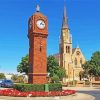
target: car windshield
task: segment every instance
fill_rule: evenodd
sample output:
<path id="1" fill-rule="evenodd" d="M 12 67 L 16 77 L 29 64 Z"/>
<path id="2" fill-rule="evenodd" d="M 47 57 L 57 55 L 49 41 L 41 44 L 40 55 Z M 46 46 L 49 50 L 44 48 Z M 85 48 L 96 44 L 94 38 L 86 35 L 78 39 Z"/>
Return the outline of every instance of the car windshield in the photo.
<path id="1" fill-rule="evenodd" d="M 2 81 L 3 80 L 0 80 L 0 84 Z"/>
<path id="2" fill-rule="evenodd" d="M 12 83 L 12 81 L 10 80 L 6 80 L 3 82 Z"/>

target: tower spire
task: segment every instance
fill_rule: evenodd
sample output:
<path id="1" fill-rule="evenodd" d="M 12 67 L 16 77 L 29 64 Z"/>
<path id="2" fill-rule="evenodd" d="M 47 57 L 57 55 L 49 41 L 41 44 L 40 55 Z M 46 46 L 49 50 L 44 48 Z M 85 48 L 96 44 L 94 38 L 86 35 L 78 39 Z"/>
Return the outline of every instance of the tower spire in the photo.
<path id="1" fill-rule="evenodd" d="M 62 28 L 68 28 L 68 21 L 66 11 L 66 5 L 65 0 L 64 1 L 64 12 L 63 17 Z"/>

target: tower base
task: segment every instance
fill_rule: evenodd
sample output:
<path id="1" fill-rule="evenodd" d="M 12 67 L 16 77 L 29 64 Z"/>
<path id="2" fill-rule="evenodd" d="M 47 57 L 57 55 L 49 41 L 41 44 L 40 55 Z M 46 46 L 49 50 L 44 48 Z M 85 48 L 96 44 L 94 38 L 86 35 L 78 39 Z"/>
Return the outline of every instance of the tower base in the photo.
<path id="1" fill-rule="evenodd" d="M 35 73 L 37 74 L 29 74 L 29 76 L 28 83 L 31 84 L 46 84 L 47 82 L 47 74 L 39 74 Z"/>

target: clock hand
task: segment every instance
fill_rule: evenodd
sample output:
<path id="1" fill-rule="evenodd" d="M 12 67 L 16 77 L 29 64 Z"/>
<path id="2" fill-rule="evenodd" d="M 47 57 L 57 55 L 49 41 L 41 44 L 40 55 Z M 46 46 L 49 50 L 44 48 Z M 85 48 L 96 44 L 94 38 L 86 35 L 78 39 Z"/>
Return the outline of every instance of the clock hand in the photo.
<path id="1" fill-rule="evenodd" d="M 41 21 L 40 25 L 44 25 Z"/>

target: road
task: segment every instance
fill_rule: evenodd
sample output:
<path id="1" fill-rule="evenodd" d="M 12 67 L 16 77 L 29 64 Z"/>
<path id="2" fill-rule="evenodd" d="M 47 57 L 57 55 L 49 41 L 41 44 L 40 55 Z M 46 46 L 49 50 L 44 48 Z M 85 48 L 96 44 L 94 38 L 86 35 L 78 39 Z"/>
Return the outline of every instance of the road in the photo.
<path id="1" fill-rule="evenodd" d="M 91 95 L 95 97 L 96 99 L 94 100 L 100 100 L 100 90 L 98 91 L 94 90 L 90 91 L 84 91 L 80 90 L 82 91 L 78 90 L 79 93 L 83 93 Z"/>

